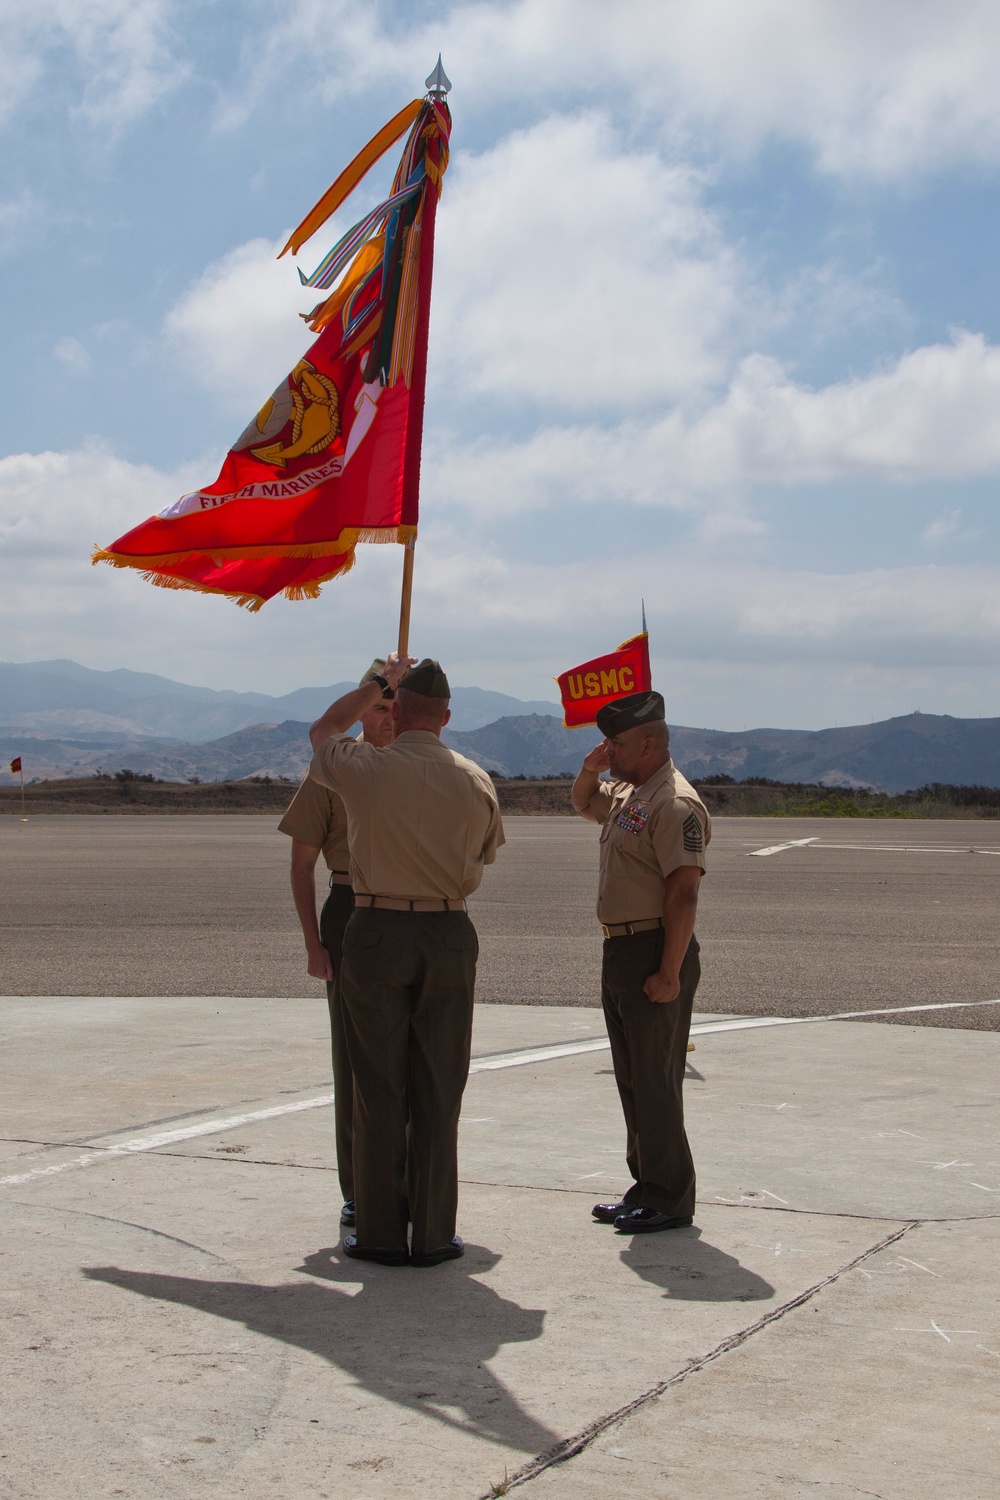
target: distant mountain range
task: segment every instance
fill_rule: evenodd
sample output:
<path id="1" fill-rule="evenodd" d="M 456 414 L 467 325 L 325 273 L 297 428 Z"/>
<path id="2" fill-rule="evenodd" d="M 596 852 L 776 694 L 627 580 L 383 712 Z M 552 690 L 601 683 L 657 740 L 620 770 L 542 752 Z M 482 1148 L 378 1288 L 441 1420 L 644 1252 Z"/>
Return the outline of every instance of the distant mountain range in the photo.
<path id="1" fill-rule="evenodd" d="M 283 696 L 209 689 L 176 682 L 160 676 L 126 670 L 96 671 L 66 659 L 22 664 L 0 663 L 0 735 L 27 730 L 34 736 L 96 744 L 166 738 L 195 743 L 209 742 L 265 721 L 274 726 L 293 719 L 312 723 L 336 697 L 357 684 L 351 681 L 297 690 Z M 475 687 L 454 687 L 452 703 L 453 726 L 459 730 L 474 730 L 504 716 L 531 712 L 562 717 L 558 704 L 525 700 Z"/>
<path id="2" fill-rule="evenodd" d="M 122 669 L 103 673 L 66 661 L 0 665 L 0 767 L 22 754 L 27 777 L 47 778 L 127 768 L 167 779 L 231 780 L 253 775 L 301 777 L 309 764 L 308 724 L 353 682 L 299 689 L 282 697 L 204 688 Z M 673 755 L 679 766 L 694 779 L 723 774 L 738 780 L 753 777 L 901 791 L 935 781 L 1000 787 L 1000 719 L 959 719 L 922 713 L 871 724 L 816 731 L 757 729 L 739 733 L 676 726 L 672 730 Z M 525 701 L 475 687 L 455 687 L 446 741 L 488 769 L 507 776 L 572 773 L 599 737 L 596 729 L 565 730 L 558 704 Z"/>
<path id="3" fill-rule="evenodd" d="M 895 793 L 933 782 L 1000 787 L 1000 719 L 963 719 L 917 713 L 873 724 L 816 731 L 763 729 L 729 732 L 672 726 L 671 744 L 674 761 L 691 780 L 726 774 L 738 780 L 754 777 L 846 787 L 869 787 Z M 478 730 L 448 735 L 450 744 L 491 770 L 507 775 L 539 775 L 578 770 L 582 757 L 601 738 L 595 729 L 567 730 L 554 718 L 531 715 L 505 718 Z"/>
<path id="4" fill-rule="evenodd" d="M 818 731 L 760 729 L 739 733 L 680 727 L 672 728 L 672 751 L 677 764 L 692 780 L 723 774 L 738 780 L 757 777 L 900 792 L 932 782 L 1000 787 L 1000 719 L 964 720 L 941 716 L 914 714 L 874 724 Z M 21 754 L 27 778 L 49 779 L 125 768 L 171 780 L 233 780 L 255 775 L 301 779 L 310 761 L 307 721 L 291 719 L 278 724 L 257 724 L 204 743 L 140 736 L 91 735 L 60 738 L 0 730 L 0 765 Z M 489 770 L 504 776 L 542 776 L 577 771 L 583 756 L 600 739 L 596 729 L 566 730 L 554 716 L 535 713 L 505 717 L 476 729 L 445 732 L 445 741 Z M 0 773 L 0 784 L 16 779 Z"/>
<path id="5" fill-rule="evenodd" d="M 813 731 L 761 729 L 740 733 L 681 728 L 671 731 L 675 759 L 693 779 L 726 773 L 737 780 L 757 777 L 849 787 L 869 787 L 896 793 L 934 782 L 963 785 L 1000 786 L 1000 719 L 960 719 L 945 715 L 915 713 L 871 724 Z"/>

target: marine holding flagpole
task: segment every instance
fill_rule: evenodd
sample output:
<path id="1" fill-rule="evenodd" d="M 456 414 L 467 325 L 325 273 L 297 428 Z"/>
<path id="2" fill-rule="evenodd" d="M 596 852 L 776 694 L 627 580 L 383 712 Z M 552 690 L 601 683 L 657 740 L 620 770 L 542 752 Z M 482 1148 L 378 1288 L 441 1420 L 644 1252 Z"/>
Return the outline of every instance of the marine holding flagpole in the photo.
<path id="1" fill-rule="evenodd" d="M 345 806 L 355 907 L 343 937 L 340 985 L 347 1045 L 354 1082 L 353 1151 L 356 1233 L 344 1238 L 345 1255 L 387 1265 L 428 1267 L 462 1255 L 464 1246 L 456 1230 L 458 1191 L 458 1121 L 469 1070 L 478 939 L 465 904 L 505 840 L 495 790 L 487 772 L 441 743 L 440 734 L 450 717 L 450 685 L 438 661 L 390 654 L 382 674 L 337 700 L 310 729 L 315 754 L 309 776 L 339 795 Z M 346 732 L 387 690 L 393 692 L 394 742 L 382 749 L 354 740 Z"/>
<path id="2" fill-rule="evenodd" d="M 358 908 L 347 924 L 336 990 L 355 1087 L 353 1160 L 358 1232 L 345 1246 L 355 1256 L 427 1265 L 462 1254 L 455 1232 L 458 1110 L 468 1071 L 477 940 L 464 904 L 503 839 L 495 791 L 486 773 L 440 744 L 451 689 L 438 663 L 408 656 L 436 208 L 449 158 L 448 80 L 439 57 L 424 96 L 407 103 L 356 155 L 291 234 L 283 250 L 295 254 L 327 222 L 394 142 L 406 137 L 389 196 L 349 229 L 301 282 L 328 294 L 304 317 L 316 339 L 232 444 L 215 482 L 179 498 L 105 548 L 95 547 L 91 560 L 139 570 L 155 586 L 215 593 L 255 612 L 278 593 L 297 600 L 317 598 L 322 583 L 349 572 L 359 542 L 399 542 L 404 548 L 398 646 L 376 678 L 338 701 L 313 727 L 313 779 L 344 800 L 350 847 L 350 878 Z M 383 749 L 345 734 L 410 672 L 392 705 L 395 740 Z M 314 935 L 305 884 L 299 894 L 308 946 Z M 406 1171 L 407 1135 L 412 1142 L 411 1171 Z M 344 1186 L 354 1186 L 345 1160 Z"/>

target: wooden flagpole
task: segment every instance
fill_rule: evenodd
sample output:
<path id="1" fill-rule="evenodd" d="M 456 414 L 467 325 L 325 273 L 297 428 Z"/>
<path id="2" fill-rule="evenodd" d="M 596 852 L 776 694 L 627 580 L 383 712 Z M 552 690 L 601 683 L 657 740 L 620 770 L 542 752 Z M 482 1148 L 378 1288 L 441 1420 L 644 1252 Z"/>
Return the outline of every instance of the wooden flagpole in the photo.
<path id="1" fill-rule="evenodd" d="M 405 544 L 403 564 L 401 599 L 397 653 L 402 657 L 408 653 L 413 573 L 415 542 L 414 536 Z"/>
<path id="2" fill-rule="evenodd" d="M 433 182 L 428 182 L 422 218 L 419 277 L 420 289 L 414 351 L 412 400 L 420 415 L 415 432 L 408 437 L 404 468 L 404 494 L 415 519 L 418 501 L 423 414 L 432 276 L 434 233 L 438 191 Z M 413 535 L 404 547 L 398 644 L 399 656 L 408 654 L 415 541 Z M 439 56 L 435 69 L 425 82 L 429 97 L 443 105 L 451 86 Z"/>

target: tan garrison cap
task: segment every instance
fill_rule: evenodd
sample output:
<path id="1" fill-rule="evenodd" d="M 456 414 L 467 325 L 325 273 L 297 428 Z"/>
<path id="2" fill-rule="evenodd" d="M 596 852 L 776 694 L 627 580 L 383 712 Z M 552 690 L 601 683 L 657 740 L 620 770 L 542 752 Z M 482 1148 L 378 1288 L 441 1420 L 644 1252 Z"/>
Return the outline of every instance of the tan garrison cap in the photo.
<path id="1" fill-rule="evenodd" d="M 384 675 L 386 664 L 384 659 L 376 658 L 360 680 L 359 687 L 363 687 L 376 678 L 374 677 Z M 392 699 L 395 695 L 393 689 L 385 688 L 382 692 L 382 697 Z"/>
<path id="2" fill-rule="evenodd" d="M 665 705 L 663 696 L 653 690 L 619 698 L 601 708 L 596 715 L 596 722 L 600 731 L 607 737 L 638 727 L 644 727 L 653 723 L 665 721 Z"/>
<path id="3" fill-rule="evenodd" d="M 450 688 L 447 677 L 437 660 L 425 658 L 412 668 L 400 682 L 399 686 L 420 696 L 437 699 L 450 699 Z"/>

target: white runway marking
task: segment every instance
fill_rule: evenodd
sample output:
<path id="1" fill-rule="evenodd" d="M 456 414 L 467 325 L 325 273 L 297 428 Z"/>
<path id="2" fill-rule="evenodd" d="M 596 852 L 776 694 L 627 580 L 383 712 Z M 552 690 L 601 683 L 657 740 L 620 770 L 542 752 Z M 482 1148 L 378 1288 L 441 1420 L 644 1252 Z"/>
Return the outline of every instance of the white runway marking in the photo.
<path id="1" fill-rule="evenodd" d="M 931 853 L 962 855 L 974 854 L 989 855 L 1000 855 L 1000 849 L 990 848 L 931 846 L 918 846 L 889 844 L 885 845 L 865 844 L 823 843 L 813 840 L 813 847 L 823 849 L 856 850 L 883 852 Z"/>
<path id="2" fill-rule="evenodd" d="M 155 1150 L 199 1137 L 237 1129 L 247 1124 L 333 1104 L 334 1094 L 330 1092 L 303 1100 L 221 1118 L 217 1117 L 173 1130 L 138 1136 L 126 1141 L 106 1146 L 96 1146 L 91 1152 L 61 1163 L 56 1163 L 0 1178 L 0 1186 L 15 1186 L 31 1180 L 85 1167 L 121 1156 Z"/>
<path id="3" fill-rule="evenodd" d="M 800 1017 L 760 1017 L 699 1023 L 691 1026 L 691 1035 L 705 1035 L 734 1030 L 816 1023 L 852 1019 L 861 1019 L 872 1016 L 943 1010 L 953 1008 L 973 1008 L 1000 1005 L 1000 999 L 995 998 L 976 1002 L 941 1002 L 908 1006 Z"/>
<path id="4" fill-rule="evenodd" d="M 170 1130 L 160 1130 L 104 1145 L 94 1141 L 85 1153 L 65 1161 L 50 1163 L 0 1177 L 0 1187 L 14 1186 L 84 1168 L 119 1157 L 158 1150 L 190 1140 L 241 1128 L 245 1125 L 331 1105 L 335 1097 L 331 1091 L 304 1099 L 228 1116 L 214 1116 Z M 737 1030 L 860 1019 L 875 1015 L 902 1014 L 912 1012 L 1000 1005 L 1000 998 L 976 1002 L 948 1002 L 816 1016 L 781 1018 L 756 1017 L 698 1023 L 691 1027 L 691 1035 L 705 1035 Z M 472 1060 L 470 1074 L 506 1069 L 610 1050 L 608 1039 L 599 1038 L 540 1047 Z M 970 1184 L 988 1192 L 1000 1191 L 980 1184 Z M 54 1145 L 47 1150 L 66 1149 Z"/>
<path id="5" fill-rule="evenodd" d="M 767 857 L 790 849 L 808 847 L 815 849 L 876 852 L 929 853 L 951 855 L 977 855 L 1000 856 L 1000 848 L 965 846 L 921 846 L 905 844 L 845 843 L 823 842 L 816 836 L 811 838 L 795 840 L 749 851 L 748 857 Z"/>
<path id="6" fill-rule="evenodd" d="M 498 1070 L 608 1049 L 610 1045 L 605 1038 L 546 1046 L 519 1053 L 503 1055 L 473 1061 L 470 1067 L 470 1074 Z"/>
<path id="7" fill-rule="evenodd" d="M 30 1181 L 88 1167 L 117 1157 L 158 1150 L 190 1140 L 238 1129 L 248 1124 L 331 1105 L 335 1094 L 328 1092 L 306 1099 L 223 1117 L 214 1117 L 171 1130 L 162 1130 L 104 1146 L 95 1143 L 86 1153 L 65 1161 L 36 1166 L 28 1170 L 0 1177 L 0 1186 L 18 1186 Z M 471 1063 L 470 1074 L 527 1065 L 563 1057 L 609 1049 L 606 1038 L 524 1050 L 520 1052 L 475 1060 Z"/>
<path id="8" fill-rule="evenodd" d="M 767 857 L 791 848 L 804 847 L 816 843 L 818 836 L 810 838 L 800 839 L 751 851 L 750 857 Z"/>

